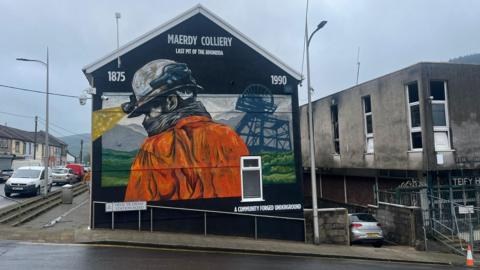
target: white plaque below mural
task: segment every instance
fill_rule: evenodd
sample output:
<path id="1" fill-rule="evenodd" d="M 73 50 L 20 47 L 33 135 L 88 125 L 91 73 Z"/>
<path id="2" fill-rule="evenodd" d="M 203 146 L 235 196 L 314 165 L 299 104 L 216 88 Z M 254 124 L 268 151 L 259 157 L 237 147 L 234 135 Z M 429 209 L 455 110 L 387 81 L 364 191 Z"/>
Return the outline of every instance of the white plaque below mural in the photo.
<path id="1" fill-rule="evenodd" d="M 146 201 L 133 201 L 129 202 L 119 202 L 107 203 L 106 206 L 105 211 L 108 212 L 114 212 L 133 211 L 146 210 Z"/>

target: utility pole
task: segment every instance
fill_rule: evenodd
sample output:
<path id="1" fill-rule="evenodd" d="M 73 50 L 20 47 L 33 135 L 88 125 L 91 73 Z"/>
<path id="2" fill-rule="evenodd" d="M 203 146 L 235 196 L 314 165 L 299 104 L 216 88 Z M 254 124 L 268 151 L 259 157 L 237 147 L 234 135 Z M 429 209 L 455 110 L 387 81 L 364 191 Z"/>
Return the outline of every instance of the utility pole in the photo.
<path id="1" fill-rule="evenodd" d="M 79 158 L 80 156 L 80 161 L 79 163 L 83 164 L 83 139 L 81 139 L 80 144 L 80 153 Z"/>
<path id="2" fill-rule="evenodd" d="M 37 143 L 37 134 L 38 120 L 38 116 L 35 116 L 35 125 L 34 142 L 34 148 L 33 159 L 36 160 Z"/>
<path id="3" fill-rule="evenodd" d="M 311 95 L 312 89 L 311 85 L 310 66 L 309 51 L 309 47 L 311 40 L 315 33 L 325 26 L 328 21 L 323 21 L 319 23 L 316 29 L 308 37 L 308 25 L 306 19 L 305 28 L 306 49 L 307 79 L 308 107 L 308 124 L 309 140 L 310 162 L 311 190 L 312 188 L 312 202 L 313 220 L 314 244 L 318 245 L 320 241 L 319 240 L 318 215 L 317 199 L 316 176 L 316 171 L 315 150 L 314 143 L 313 120 L 312 106 Z M 320 189 L 322 188 L 320 184 Z"/>
<path id="4" fill-rule="evenodd" d="M 48 178 L 50 154 L 49 139 L 49 83 L 49 51 L 47 46 L 46 53 L 46 62 L 40 60 L 23 58 L 16 58 L 16 60 L 20 61 L 35 62 L 43 64 L 46 68 L 46 106 L 45 129 L 45 144 L 46 154 L 44 151 L 44 158 L 45 176 L 46 174 L 45 181 L 45 185 L 43 193 L 46 197 L 48 193 Z"/>

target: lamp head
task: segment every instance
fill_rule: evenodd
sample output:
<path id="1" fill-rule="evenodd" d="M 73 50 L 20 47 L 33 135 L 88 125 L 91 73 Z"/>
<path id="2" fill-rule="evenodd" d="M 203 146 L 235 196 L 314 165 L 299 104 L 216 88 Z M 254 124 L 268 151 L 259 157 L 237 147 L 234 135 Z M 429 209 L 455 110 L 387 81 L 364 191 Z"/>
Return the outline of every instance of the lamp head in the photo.
<path id="1" fill-rule="evenodd" d="M 317 28 L 318 30 L 324 27 L 327 23 L 327 21 L 322 21 L 318 24 Z"/>

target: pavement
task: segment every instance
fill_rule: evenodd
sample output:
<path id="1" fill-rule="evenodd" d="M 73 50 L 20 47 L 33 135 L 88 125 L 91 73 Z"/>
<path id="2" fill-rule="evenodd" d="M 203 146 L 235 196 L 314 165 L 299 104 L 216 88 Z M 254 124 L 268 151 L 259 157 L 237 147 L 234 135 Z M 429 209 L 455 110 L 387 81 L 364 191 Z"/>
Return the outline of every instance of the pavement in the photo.
<path id="1" fill-rule="evenodd" d="M 89 192 L 85 192 L 73 198 L 73 204 L 61 204 L 47 212 L 28 222 L 21 225 L 20 228 L 33 229 L 39 229 L 53 232 L 61 230 L 70 230 L 74 229 L 87 228 L 89 224 Z"/>
<path id="2" fill-rule="evenodd" d="M 7 240 L 13 240 L 55 243 L 100 244 L 108 244 L 194 250 L 232 252 L 280 255 L 319 257 L 397 262 L 449 265 L 465 265 L 465 258 L 454 254 L 435 252 L 416 251 L 413 247 L 387 245 L 381 248 L 374 248 L 370 246 L 358 246 L 332 245 L 322 244 L 317 246 L 298 242 L 271 240 L 255 240 L 250 238 L 209 235 L 208 236 L 177 233 L 153 232 L 126 230 L 88 229 L 88 192 L 74 198 L 73 205 L 61 205 L 31 221 L 18 227 L 0 227 L 0 239 Z"/>

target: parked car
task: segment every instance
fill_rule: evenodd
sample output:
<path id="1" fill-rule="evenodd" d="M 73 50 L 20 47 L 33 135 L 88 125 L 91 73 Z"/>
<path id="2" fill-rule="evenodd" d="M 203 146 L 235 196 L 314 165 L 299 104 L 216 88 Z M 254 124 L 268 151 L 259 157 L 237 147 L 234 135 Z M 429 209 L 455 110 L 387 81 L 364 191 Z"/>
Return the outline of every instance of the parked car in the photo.
<path id="1" fill-rule="evenodd" d="M 4 188 L 5 196 L 10 197 L 12 193 L 39 195 L 42 189 L 45 185 L 45 176 L 48 180 L 48 191 L 52 190 L 51 189 L 52 185 L 51 173 L 45 173 L 45 167 L 41 166 L 32 166 L 28 167 L 21 167 L 15 170 L 10 178 L 6 182 Z"/>
<path id="2" fill-rule="evenodd" d="M 77 181 L 78 181 L 77 175 L 74 173 L 72 169 L 64 167 L 60 167 L 58 168 L 54 168 L 52 171 L 52 178 L 53 184 L 71 184 Z"/>
<path id="3" fill-rule="evenodd" d="M 384 237 L 381 225 L 371 214 L 365 213 L 356 213 L 354 214 L 349 214 L 350 232 L 350 243 L 367 243 L 371 244 L 375 247 L 381 247 L 384 242 Z"/>
<path id="4" fill-rule="evenodd" d="M 67 163 L 66 168 L 72 169 L 72 170 L 77 177 L 77 178 L 79 181 L 83 180 L 84 174 L 85 174 L 84 169 L 84 168 L 83 164 L 77 164 L 71 163 L 73 164 L 68 164 Z"/>
<path id="5" fill-rule="evenodd" d="M 0 181 L 4 182 L 5 181 L 9 179 L 12 175 L 13 174 L 13 170 L 9 169 L 5 170 L 1 170 L 0 173 Z"/>

